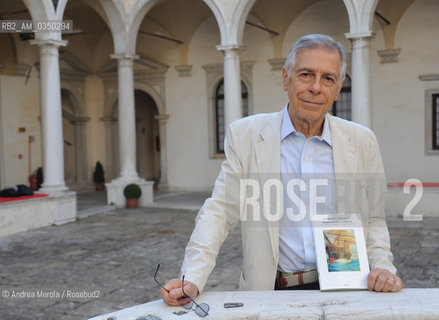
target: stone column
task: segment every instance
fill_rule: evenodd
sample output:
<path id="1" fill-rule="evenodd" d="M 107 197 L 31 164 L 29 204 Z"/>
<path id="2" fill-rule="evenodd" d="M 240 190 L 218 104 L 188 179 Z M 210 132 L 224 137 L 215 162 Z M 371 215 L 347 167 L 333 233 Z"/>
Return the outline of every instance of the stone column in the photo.
<path id="1" fill-rule="evenodd" d="M 352 69 L 351 73 L 352 89 L 351 95 L 352 99 L 352 120 L 358 123 L 370 128 L 372 120 L 371 105 L 371 79 L 370 74 L 371 70 L 370 49 L 371 40 L 375 34 L 369 32 L 368 33 L 346 34 L 346 37 L 352 41 L 352 56 L 351 61 Z"/>
<path id="2" fill-rule="evenodd" d="M 123 193 L 124 187 L 130 183 L 136 183 L 142 188 L 142 194 L 139 200 L 139 206 L 146 206 L 153 201 L 153 181 L 146 181 L 138 176 L 136 168 L 136 132 L 135 111 L 133 62 L 139 56 L 124 54 L 117 54 L 110 57 L 118 59 L 118 119 L 119 141 L 119 158 L 121 171 L 119 177 L 110 183 L 106 183 L 107 195 L 107 200 L 108 204 L 114 204 L 118 207 L 126 207 L 126 202 Z"/>
<path id="3" fill-rule="evenodd" d="M 135 179 L 139 177 L 136 169 L 136 132 L 135 113 L 133 61 L 139 57 L 135 55 L 122 55 L 115 54 L 110 57 L 114 58 L 118 60 L 118 113 L 119 135 L 119 145 L 120 177 L 123 179 Z"/>
<path id="4" fill-rule="evenodd" d="M 62 111 L 60 81 L 59 56 L 58 47 L 67 45 L 67 41 L 53 40 L 35 40 L 30 43 L 40 46 L 40 83 L 41 105 L 42 136 L 43 152 L 43 163 L 44 181 L 40 190 L 41 192 L 52 193 L 58 193 L 67 190 L 64 178 L 63 134 L 62 123 Z"/>
<path id="5" fill-rule="evenodd" d="M 225 128 L 234 121 L 242 117 L 242 95 L 241 90 L 240 67 L 239 53 L 243 47 L 236 45 L 230 45 L 228 46 L 217 46 L 217 49 L 223 51 L 224 55 L 224 106 Z"/>
<path id="6" fill-rule="evenodd" d="M 88 117 L 80 117 L 75 119 L 75 130 L 76 164 L 76 174 L 77 182 L 82 185 L 87 184 L 88 179 L 87 164 L 87 142 L 86 127 L 86 123 L 91 119 Z"/>
<path id="7" fill-rule="evenodd" d="M 168 173 L 167 150 L 167 131 L 166 127 L 169 116 L 168 114 L 165 115 L 158 115 L 154 117 L 154 118 L 159 120 L 159 124 L 160 146 L 160 165 L 161 175 L 159 185 L 159 189 L 168 189 Z"/>

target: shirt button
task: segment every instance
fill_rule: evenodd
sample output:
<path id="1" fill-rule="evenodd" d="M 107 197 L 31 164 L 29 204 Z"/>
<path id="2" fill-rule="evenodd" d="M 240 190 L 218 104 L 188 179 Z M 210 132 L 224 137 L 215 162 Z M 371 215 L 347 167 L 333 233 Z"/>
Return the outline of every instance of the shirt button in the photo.
<path id="1" fill-rule="evenodd" d="M 312 248 L 312 243 L 308 243 L 307 247 L 308 245 L 308 248 Z"/>
<path id="2" fill-rule="evenodd" d="M 309 161 L 309 157 L 307 155 L 305 158 L 305 161 Z"/>

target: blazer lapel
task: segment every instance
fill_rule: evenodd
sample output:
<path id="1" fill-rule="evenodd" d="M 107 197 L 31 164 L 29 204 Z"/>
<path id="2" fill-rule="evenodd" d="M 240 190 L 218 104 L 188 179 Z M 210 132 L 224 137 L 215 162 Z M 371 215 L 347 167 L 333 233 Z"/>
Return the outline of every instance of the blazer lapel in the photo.
<path id="1" fill-rule="evenodd" d="M 259 177 L 259 183 L 262 191 L 265 181 L 272 178 L 280 180 L 280 162 L 281 146 L 280 135 L 283 111 L 283 110 L 273 118 L 261 132 L 260 142 L 255 144 L 255 152 L 257 168 L 256 171 Z M 274 261 L 278 261 L 279 251 L 279 221 L 268 222 L 268 223 L 268 229 L 273 255 Z M 270 204 L 271 213 L 275 211 L 276 202 L 273 198 Z M 261 210 L 263 210 L 263 206 L 261 206 Z"/>
<path id="2" fill-rule="evenodd" d="M 355 193 L 356 176 L 358 164 L 358 156 L 357 147 L 354 142 L 354 138 L 341 126 L 339 122 L 340 120 L 332 116 L 328 117 L 330 126 L 332 141 L 334 169 L 336 185 L 337 209 L 338 213 L 351 213 L 352 207 L 354 203 Z"/>

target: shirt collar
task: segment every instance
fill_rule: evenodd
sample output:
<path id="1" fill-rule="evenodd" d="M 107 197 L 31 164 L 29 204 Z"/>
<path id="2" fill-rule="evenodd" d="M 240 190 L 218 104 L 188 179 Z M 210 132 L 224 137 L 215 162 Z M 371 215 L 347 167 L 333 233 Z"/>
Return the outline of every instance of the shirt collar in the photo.
<path id="1" fill-rule="evenodd" d="M 293 132 L 297 132 L 292 122 L 288 112 L 288 103 L 284 109 L 284 110 L 281 128 L 281 141 L 282 141 Z M 317 138 L 321 141 L 325 141 L 328 145 L 332 147 L 332 139 L 330 130 L 329 125 L 328 114 L 326 114 L 325 117 L 322 135 L 318 137 Z"/>

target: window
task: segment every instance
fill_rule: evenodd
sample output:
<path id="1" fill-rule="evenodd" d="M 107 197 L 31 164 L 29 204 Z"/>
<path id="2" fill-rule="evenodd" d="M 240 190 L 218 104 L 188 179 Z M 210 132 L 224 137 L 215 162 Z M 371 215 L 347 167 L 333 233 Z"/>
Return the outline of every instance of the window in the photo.
<path id="1" fill-rule="evenodd" d="M 336 102 L 334 102 L 332 109 L 331 114 L 347 120 L 352 120 L 351 105 L 351 81 L 350 76 L 346 75 L 340 94 Z"/>
<path id="2" fill-rule="evenodd" d="M 224 113 L 224 80 L 222 79 L 218 86 L 216 90 L 215 99 L 216 134 L 216 153 L 224 153 L 225 124 Z M 249 112 L 248 109 L 248 90 L 246 85 L 241 80 L 242 102 L 242 117 L 248 116 Z"/>
<path id="3" fill-rule="evenodd" d="M 433 94 L 432 97 L 432 114 L 433 112 L 432 119 L 433 119 L 432 124 L 432 135 L 433 133 L 432 142 L 433 142 L 432 149 L 437 150 L 439 150 L 439 94 Z"/>
<path id="4" fill-rule="evenodd" d="M 439 156 L 439 88 L 435 89 L 429 89 L 425 90 L 425 97 L 424 101 L 425 105 L 425 155 L 432 155 Z"/>

